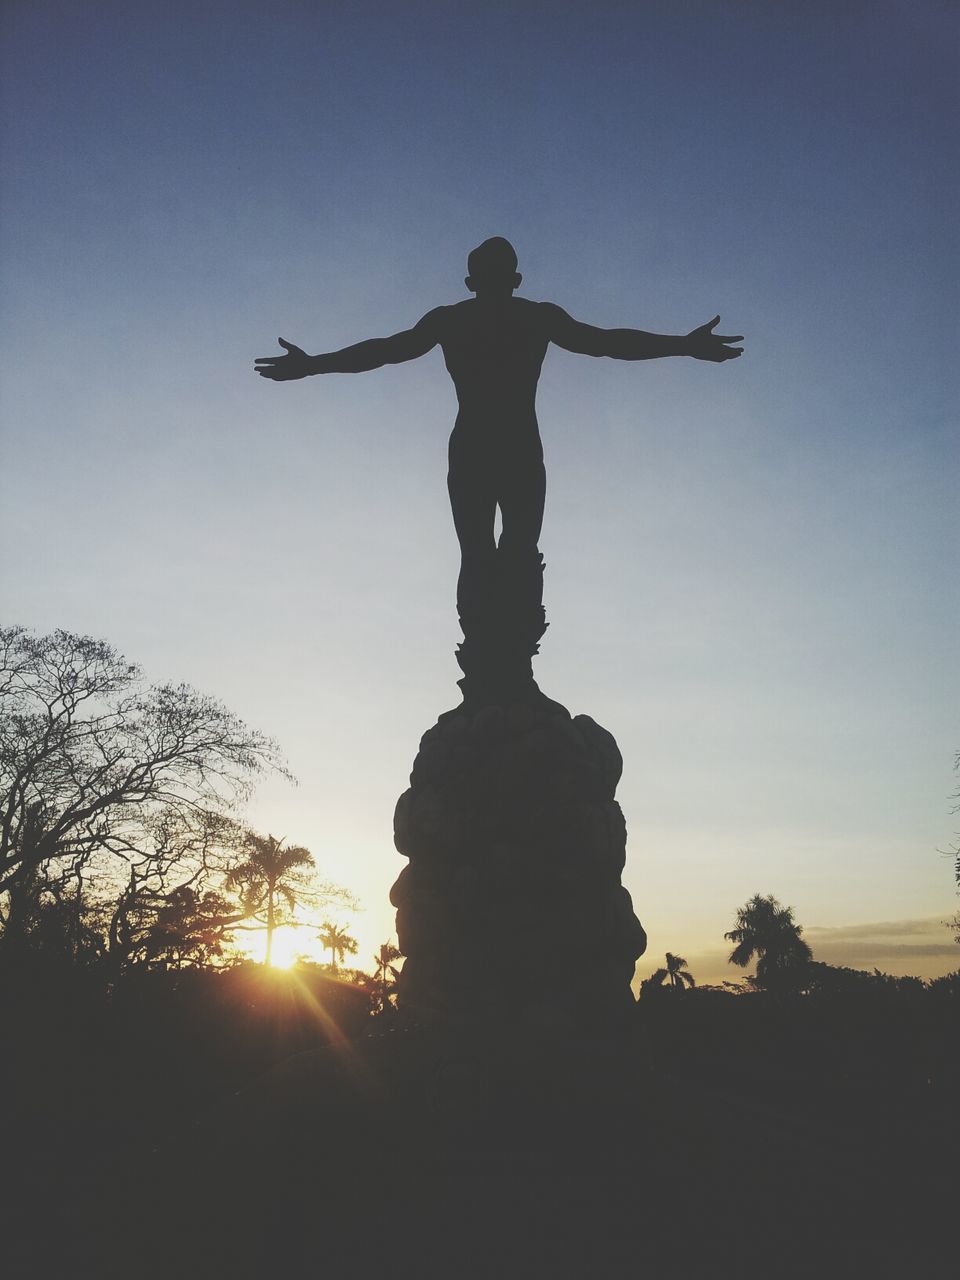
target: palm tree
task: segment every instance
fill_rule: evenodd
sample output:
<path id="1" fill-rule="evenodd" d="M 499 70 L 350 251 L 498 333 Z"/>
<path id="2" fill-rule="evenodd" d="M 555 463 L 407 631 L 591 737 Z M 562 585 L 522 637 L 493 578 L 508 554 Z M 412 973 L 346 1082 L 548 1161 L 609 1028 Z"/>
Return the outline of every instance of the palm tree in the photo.
<path id="1" fill-rule="evenodd" d="M 399 976 L 398 970 L 393 966 L 393 961 L 401 958 L 402 954 L 396 946 L 389 942 L 384 942 L 380 947 L 378 953 L 374 958 L 375 964 L 375 980 L 379 985 L 380 1011 L 385 1011 L 388 1007 L 389 997 L 396 989 L 396 980 Z"/>
<path id="2" fill-rule="evenodd" d="M 796 978 L 812 958 L 811 947 L 801 938 L 802 928 L 794 919 L 792 908 L 784 907 L 772 896 L 756 895 L 738 910 L 735 928 L 724 935 L 727 940 L 736 944 L 728 960 L 743 968 L 756 956 L 757 961 L 756 982 L 764 990 L 783 990 L 795 985 Z"/>
<path id="3" fill-rule="evenodd" d="M 356 955 L 358 948 L 358 944 L 346 931 L 330 921 L 324 923 L 318 935 L 322 945 L 331 952 L 331 967 L 337 971 L 338 959 L 341 964 L 346 954 Z"/>
<path id="4" fill-rule="evenodd" d="M 694 977 L 687 969 L 687 960 L 668 952 L 665 954 L 666 967 L 658 968 L 646 982 L 652 987 L 662 987 L 667 979 L 673 990 L 679 993 L 683 992 L 687 986 L 692 988 L 696 985 Z"/>
<path id="5" fill-rule="evenodd" d="M 283 839 L 248 831 L 244 840 L 246 859 L 232 867 L 223 881 L 228 889 L 242 891 L 247 915 L 256 917 L 264 909 L 267 936 L 265 964 L 271 964 L 273 935 L 283 907 L 292 912 L 309 886 L 309 873 L 315 866 L 312 854 L 302 846 L 284 846 Z"/>

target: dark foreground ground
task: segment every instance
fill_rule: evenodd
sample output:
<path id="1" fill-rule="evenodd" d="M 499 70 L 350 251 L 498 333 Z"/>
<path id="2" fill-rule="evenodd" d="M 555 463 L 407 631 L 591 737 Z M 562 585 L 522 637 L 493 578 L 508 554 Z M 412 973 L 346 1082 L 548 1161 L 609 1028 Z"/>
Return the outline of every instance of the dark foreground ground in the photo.
<path id="1" fill-rule="evenodd" d="M 877 1008 L 765 1004 L 761 997 L 653 1001 L 620 1038 L 527 1043 L 515 1035 L 441 1035 L 421 1029 L 360 1031 L 253 1069 L 240 1081 L 223 1064 L 195 1058 L 187 1045 L 161 1063 L 94 1040 L 16 1085 L 21 1098 L 7 1097 L 5 1275 L 12 1277 L 180 1276 L 534 1277 L 935 1276 L 955 1271 L 959 1154 L 956 1011 L 950 1003 Z"/>

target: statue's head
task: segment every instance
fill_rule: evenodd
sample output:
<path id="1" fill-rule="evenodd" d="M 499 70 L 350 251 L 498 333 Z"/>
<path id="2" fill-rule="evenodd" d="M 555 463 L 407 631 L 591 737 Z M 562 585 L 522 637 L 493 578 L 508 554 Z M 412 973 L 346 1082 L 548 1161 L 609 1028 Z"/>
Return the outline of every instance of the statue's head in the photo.
<path id="1" fill-rule="evenodd" d="M 522 276 L 517 270 L 518 260 L 513 246 L 504 237 L 491 237 L 468 254 L 467 264 L 469 273 L 465 280 L 466 288 L 475 293 L 512 293 L 521 284 Z"/>

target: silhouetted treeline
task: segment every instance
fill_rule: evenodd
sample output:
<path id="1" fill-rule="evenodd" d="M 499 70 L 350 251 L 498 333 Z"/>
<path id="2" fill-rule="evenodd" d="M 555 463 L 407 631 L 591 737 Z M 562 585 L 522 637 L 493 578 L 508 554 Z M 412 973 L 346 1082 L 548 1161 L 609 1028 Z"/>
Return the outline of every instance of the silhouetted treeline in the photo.
<path id="1" fill-rule="evenodd" d="M 395 1017 L 371 1018 L 371 985 L 338 982 L 314 965 L 281 971 L 250 963 L 224 969 L 135 969 L 108 983 L 96 965 L 76 966 L 49 960 L 0 971 L 0 1019 L 4 1028 L 3 1075 L 8 1163 L 18 1177 L 8 1203 L 31 1224 L 31 1247 L 57 1221 L 68 1253 L 77 1223 L 96 1211 L 107 1217 L 107 1241 L 146 1249 L 158 1181 L 176 1205 L 183 1185 L 198 1206 L 196 1222 L 221 1249 L 220 1226 L 206 1226 L 213 1205 L 234 1252 L 247 1229 L 243 1215 L 268 1206 L 282 1238 L 300 1232 L 315 1242 L 319 1212 L 325 1247 L 338 1258 L 381 1223 L 379 1206 L 363 1191 L 376 1176 L 423 1179 L 415 1145 L 397 1144 L 388 1122 L 410 1114 L 411 1144 L 422 1140 L 422 1127 L 449 1123 L 431 1100 L 442 1085 L 476 1087 L 469 1062 L 456 1062 L 453 1078 L 437 1080 L 428 1044 Z M 960 977 L 928 983 L 820 968 L 820 989 L 802 995 L 665 987 L 638 1000 L 633 1020 L 616 1049 L 559 1045 L 550 1070 L 590 1079 L 596 1061 L 620 1064 L 602 1090 L 570 1086 L 583 1114 L 560 1110 L 556 1186 L 544 1157 L 545 1198 L 562 1195 L 572 1168 L 582 1170 L 584 1196 L 611 1159 L 632 1172 L 638 1204 L 659 1193 L 660 1167 L 648 1168 L 651 1149 L 689 1184 L 696 1214 L 707 1214 L 713 1239 L 741 1214 L 754 1232 L 782 1208 L 779 1189 L 767 1191 L 769 1175 L 788 1181 L 800 1220 L 819 1210 L 818 1194 L 838 1195 L 831 1170 L 839 1152 L 858 1178 L 912 1180 L 904 1171 L 921 1168 L 923 1202 L 945 1134 L 959 1131 Z M 326 1102 L 324 1074 L 300 1076 L 285 1108 L 252 1107 L 269 1068 L 324 1045 L 359 1083 L 350 1110 Z M 411 1083 L 396 1086 L 396 1114 L 367 1099 L 362 1084 L 371 1062 Z M 468 1168 L 486 1130 L 467 1115 L 450 1121 Z M 312 1188 L 331 1166 L 350 1173 L 334 1210 Z M 599 1125 L 586 1154 L 568 1149 L 569 1133 L 593 1132 L 601 1102 L 616 1110 L 616 1126 Z M 300 1163 L 287 1167 L 290 1125 L 309 1134 L 298 1147 Z M 587 1201 L 591 1236 L 608 1221 L 601 1204 Z M 489 1186 L 469 1184 L 461 1194 L 496 1199 Z M 525 1109 L 514 1120 L 518 1141 L 529 1141 Z M 854 1244 L 863 1230 L 863 1213 L 849 1228 Z M 511 1146 L 494 1167 L 512 1170 Z M 383 1231 L 396 1230 L 397 1215 L 388 1213 Z M 333 1174 L 322 1185 L 328 1198 L 337 1185 Z M 224 1149 L 246 1157 L 224 1164 Z M 421 1221 L 408 1206 L 403 1222 Z"/>
<path id="2" fill-rule="evenodd" d="M 9 1095 L 41 1103 L 45 1092 L 122 1080 L 118 1099 L 133 1083 L 148 1096 L 191 1103 L 219 1096 L 293 1054 L 403 1025 L 391 1002 L 394 949 L 385 945 L 374 976 L 304 962 L 286 971 L 248 962 L 224 966 L 139 964 L 117 973 L 93 950 L 76 954 L 50 931 L 43 935 L 49 945 L 24 951 L 0 947 L 0 1021 L 5 1045 L 0 1068 Z M 807 1090 L 818 1080 L 861 1088 L 883 1079 L 890 1087 L 935 1088 L 956 1076 L 960 1055 L 960 972 L 930 982 L 834 967 L 810 961 L 803 989 L 787 995 L 732 987 L 644 985 L 636 1007 L 635 1028 L 658 1066 L 672 1073 L 759 1091 Z"/>
<path id="3" fill-rule="evenodd" d="M 73 1252 L 89 1221 L 100 1214 L 106 1249 L 150 1250 L 153 1225 L 177 1209 L 184 1240 L 199 1230 L 216 1256 L 226 1242 L 242 1255 L 249 1214 L 268 1211 L 255 1230 L 315 1241 L 317 1220 L 332 1256 L 350 1255 L 376 1221 L 387 1245 L 398 1224 L 416 1222 L 417 1186 L 437 1187 L 416 1154 L 424 1134 L 451 1124 L 468 1162 L 485 1160 L 486 1124 L 472 1119 L 471 1100 L 487 1068 L 460 1059 L 440 1078 L 426 1038 L 390 1004 L 396 950 L 384 943 L 372 978 L 305 964 L 284 971 L 248 962 L 218 967 L 211 957 L 168 954 L 114 968 L 95 944 L 79 946 L 68 901 L 14 946 L 0 947 L 0 1087 L 7 1102 L 6 1163 L 17 1175 L 5 1205 L 24 1225 L 28 1265 L 34 1266 L 39 1241 L 66 1253 L 47 1274 L 71 1274 Z M 557 1153 L 535 1151 L 548 1202 L 582 1174 L 577 1213 L 600 1168 L 610 1193 L 633 1177 L 636 1203 L 656 1206 L 646 1231 L 676 1210 L 658 1197 L 661 1174 L 645 1165 L 651 1149 L 691 1185 L 697 1214 L 710 1213 L 709 1239 L 721 1238 L 727 1222 L 759 1201 L 758 1222 L 777 1223 L 787 1195 L 799 1221 L 821 1211 L 819 1195 L 841 1196 L 833 1220 L 846 1222 L 846 1195 L 867 1184 L 847 1229 L 857 1250 L 875 1186 L 917 1167 L 926 1171 L 907 1207 L 917 1223 L 930 1201 L 931 1166 L 949 1133 L 960 1131 L 960 974 L 929 983 L 802 961 L 803 977 L 767 990 L 690 985 L 681 956 L 666 959 L 678 981 L 647 986 L 616 1046 L 557 1045 L 549 1071 L 565 1073 L 575 1104 L 559 1108 Z M 383 1221 L 368 1193 L 371 1172 L 412 1179 L 407 1206 Z M 512 1169 L 511 1133 L 527 1134 L 526 1101 L 499 1140 L 490 1140 L 498 1169 Z M 328 1099 L 331 1056 L 356 1085 L 349 1108 Z M 262 1083 L 293 1067 L 284 1078 L 299 1082 L 274 1110 L 262 1103 Z M 610 1228 L 605 1209 L 593 1199 L 583 1228 L 593 1241 Z M 494 1183 L 461 1191 L 500 1214 Z M 839 1189 L 831 1172 L 840 1152 L 853 1170 L 854 1183 Z M 591 1082 L 596 1060 L 613 1068 L 601 1091 Z M 596 1124 L 601 1099 L 616 1112 L 616 1125 Z M 584 1151 L 570 1145 L 569 1127 L 592 1135 Z M 466 1080 L 466 1112 L 446 1115 Z M 456 1202 L 460 1165 L 441 1181 Z M 306 1133 L 289 1167 L 290 1128 Z M 377 1101 L 397 1074 L 393 1109 Z M 412 1135 L 398 1145 L 393 1122 Z M 298 1076 L 296 1063 L 318 1062 Z"/>
<path id="4" fill-rule="evenodd" d="M 4 1045 L 0 1072 L 13 1096 L 23 1097 L 25 1088 L 39 1101 L 49 1086 L 48 1106 L 57 1113 L 63 1090 L 100 1088 L 106 1078 L 114 1081 L 118 1100 L 133 1086 L 141 1097 L 154 1099 L 158 1115 L 173 1100 L 198 1102 L 237 1087 L 277 1061 L 295 1053 L 361 1034 L 370 1015 L 374 983 L 335 979 L 317 965 L 301 965 L 286 971 L 245 962 L 225 969 L 139 970 L 107 984 L 98 970 L 39 964 L 13 969 L 0 967 L 0 1015 Z"/>

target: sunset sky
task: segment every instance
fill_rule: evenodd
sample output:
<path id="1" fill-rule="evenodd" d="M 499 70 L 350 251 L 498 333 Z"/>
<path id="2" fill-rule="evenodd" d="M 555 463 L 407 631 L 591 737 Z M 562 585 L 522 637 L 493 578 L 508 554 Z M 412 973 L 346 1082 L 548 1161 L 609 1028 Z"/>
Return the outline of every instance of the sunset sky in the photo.
<path id="1" fill-rule="evenodd" d="M 950 810 L 958 725 L 957 311 L 957 12 L 939 0 L 830 4 L 581 1 L 214 3 L 13 0 L 3 7 L 2 81 L 2 619 L 46 632 L 58 626 L 106 638 L 158 680 L 187 680 L 278 739 L 301 785 L 264 784 L 248 813 L 254 825 L 312 849 L 324 874 L 349 886 L 366 910 L 346 915 L 366 966 L 394 925 L 387 891 L 405 862 L 392 848 L 392 814 L 424 730 L 459 700 L 454 597 L 458 554 L 445 492 L 446 442 L 456 405 L 439 350 L 410 365 L 277 386 L 254 377 L 252 360 L 277 351 L 278 334 L 316 353 L 406 328 L 432 307 L 464 298 L 465 253 L 488 235 L 507 235 L 519 252 L 524 297 L 555 301 L 587 322 L 678 333 L 722 314 L 721 332 L 746 334 L 746 356 L 723 367 L 679 359 L 634 364 L 548 352 L 538 405 L 548 471 L 545 601 L 550 622 L 536 674 L 545 693 L 612 730 L 625 758 L 619 797 L 630 829 L 625 881 L 651 940 L 641 977 L 678 951 L 701 982 L 733 978 L 722 937 L 741 902 L 761 891 L 792 905 L 818 960 L 930 977 L 958 967 L 960 951 L 942 922 L 958 908 L 949 849 L 960 821 Z M 559 938 L 557 964 L 573 963 L 574 940 Z"/>

